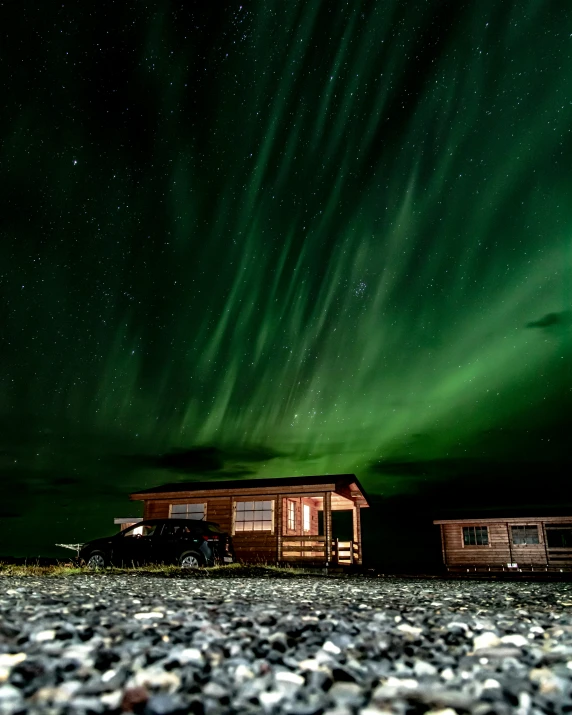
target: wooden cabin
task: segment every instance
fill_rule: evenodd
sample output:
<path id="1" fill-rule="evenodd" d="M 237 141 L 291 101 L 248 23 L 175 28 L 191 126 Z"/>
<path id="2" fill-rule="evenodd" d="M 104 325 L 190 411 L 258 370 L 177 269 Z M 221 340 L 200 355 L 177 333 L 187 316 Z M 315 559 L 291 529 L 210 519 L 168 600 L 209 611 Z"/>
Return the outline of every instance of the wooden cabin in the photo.
<path id="1" fill-rule="evenodd" d="M 460 519 L 456 520 L 437 520 L 432 523 L 440 526 L 443 560 L 447 569 L 453 571 L 501 570 L 532 571 L 536 570 L 557 571 L 572 569 L 572 517 L 553 517 Z"/>
<path id="2" fill-rule="evenodd" d="M 201 519 L 215 522 L 225 531 L 231 534 L 237 559 L 243 562 L 287 563 L 311 565 L 335 565 L 348 566 L 362 564 L 362 549 L 360 509 L 369 506 L 368 498 L 355 476 L 350 474 L 337 475 L 175 483 L 155 487 L 131 494 L 129 499 L 144 502 L 143 518 L 180 518 Z M 332 512 L 351 511 L 353 539 L 341 541 L 332 530 Z"/>

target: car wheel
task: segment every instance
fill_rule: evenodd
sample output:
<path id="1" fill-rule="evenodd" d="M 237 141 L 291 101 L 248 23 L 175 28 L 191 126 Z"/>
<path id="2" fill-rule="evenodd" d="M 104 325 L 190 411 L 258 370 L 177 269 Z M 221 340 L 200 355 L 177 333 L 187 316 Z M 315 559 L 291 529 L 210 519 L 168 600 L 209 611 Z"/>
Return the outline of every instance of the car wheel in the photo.
<path id="1" fill-rule="evenodd" d="M 88 568 L 95 569 L 104 568 L 106 565 L 106 560 L 105 555 L 101 552 L 97 551 L 91 553 L 87 560 L 86 564 Z"/>
<path id="2" fill-rule="evenodd" d="M 189 551 L 182 554 L 179 559 L 179 563 L 182 568 L 199 568 L 202 564 L 202 560 L 198 553 Z"/>

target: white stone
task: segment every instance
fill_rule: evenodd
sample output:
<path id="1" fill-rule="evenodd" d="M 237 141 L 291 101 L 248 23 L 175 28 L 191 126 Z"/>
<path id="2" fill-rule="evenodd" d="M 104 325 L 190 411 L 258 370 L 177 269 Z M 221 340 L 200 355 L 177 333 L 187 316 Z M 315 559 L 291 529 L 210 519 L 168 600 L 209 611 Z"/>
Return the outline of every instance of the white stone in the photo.
<path id="1" fill-rule="evenodd" d="M 234 679 L 236 684 L 241 684 L 245 682 L 254 678 L 254 672 L 247 666 L 243 664 L 239 664 L 236 669 L 234 675 Z"/>
<path id="2" fill-rule="evenodd" d="M 401 624 L 396 628 L 401 632 L 405 633 L 409 635 L 418 635 L 422 633 L 422 628 L 412 626 L 408 624 Z"/>
<path id="3" fill-rule="evenodd" d="M 501 640 L 494 632 L 487 631 L 476 636 L 473 640 L 473 649 L 476 651 L 484 649 L 492 648 L 497 646 L 501 644 Z"/>
<path id="4" fill-rule="evenodd" d="M 0 687 L 0 713 L 5 713 L 9 714 L 18 709 L 23 705 L 23 697 L 20 691 L 10 684 L 5 684 Z"/>
<path id="5" fill-rule="evenodd" d="M 156 611 L 152 611 L 150 612 L 142 612 L 134 614 L 134 618 L 140 620 L 150 620 L 164 618 L 164 613 Z"/>
<path id="6" fill-rule="evenodd" d="M 275 680 L 280 683 L 283 683 L 296 686 L 297 687 L 304 685 L 305 679 L 301 676 L 297 674 L 290 671 L 280 671 L 275 674 Z"/>
<path id="7" fill-rule="evenodd" d="M 179 662 L 183 665 L 189 664 L 203 667 L 205 661 L 204 657 L 201 651 L 197 648 L 185 648 L 177 655 Z"/>
<path id="8" fill-rule="evenodd" d="M 429 710 L 425 712 L 425 715 L 457 715 L 457 711 L 452 708 L 442 708 L 444 709 Z"/>
<path id="9" fill-rule="evenodd" d="M 532 699 L 529 693 L 525 691 L 521 691 L 518 696 L 518 707 L 515 712 L 519 715 L 526 715 L 529 711 L 531 707 L 532 703 Z"/>
<path id="10" fill-rule="evenodd" d="M 455 676 L 454 672 L 451 668 L 447 667 L 441 671 L 440 675 L 443 680 L 448 681 L 453 680 Z"/>
<path id="11" fill-rule="evenodd" d="M 258 697 L 260 702 L 265 709 L 270 710 L 276 705 L 284 698 L 284 694 L 280 692 L 276 691 L 266 691 L 259 694 Z"/>
<path id="12" fill-rule="evenodd" d="M 323 644 L 322 649 L 327 652 L 334 655 L 337 655 L 341 653 L 341 649 L 331 641 L 327 641 Z"/>
<path id="13" fill-rule="evenodd" d="M 49 641 L 55 639 L 56 633 L 54 629 L 47 629 L 49 630 L 40 631 L 32 635 L 31 640 L 38 642 L 44 642 Z"/>
<path id="14" fill-rule="evenodd" d="M 420 677 L 425 675 L 430 676 L 437 674 L 437 668 L 429 662 L 421 660 L 417 660 L 414 665 L 414 672 L 417 677 Z"/>
<path id="15" fill-rule="evenodd" d="M 323 667 L 317 659 L 313 658 L 308 658 L 298 663 L 298 668 L 303 671 L 305 670 L 312 671 L 317 671 L 322 669 Z"/>
<path id="16" fill-rule="evenodd" d="M 414 679 L 410 678 L 397 678 L 393 676 L 390 676 L 375 689 L 372 695 L 373 701 L 377 700 L 386 701 L 401 696 L 405 693 L 417 690 L 419 686 L 418 682 Z"/>
<path id="17" fill-rule="evenodd" d="M 388 685 L 392 685 L 400 687 L 405 690 L 414 690 L 418 688 L 419 684 L 417 680 L 410 678 L 404 678 L 402 679 L 398 678 L 390 677 L 387 682 Z"/>
<path id="18" fill-rule="evenodd" d="M 455 628 L 459 628 L 465 631 L 465 632 L 469 631 L 469 627 L 466 623 L 462 622 L 457 622 L 453 621 L 448 624 L 447 627 L 448 630 L 451 630 Z"/>
<path id="19" fill-rule="evenodd" d="M 500 682 L 495 679 L 491 678 L 487 678 L 483 683 L 483 689 L 494 689 L 499 688 L 501 687 Z"/>
<path id="20" fill-rule="evenodd" d="M 0 654 L 0 667 L 11 668 L 25 660 L 27 656 L 25 653 L 21 652 L 13 654 L 6 653 Z"/>
<path id="21" fill-rule="evenodd" d="M 504 636 L 500 639 L 502 644 L 507 644 L 512 645 L 516 647 L 522 647 L 528 645 L 529 643 L 528 639 L 522 635 L 515 634 L 513 635 L 508 635 Z"/>

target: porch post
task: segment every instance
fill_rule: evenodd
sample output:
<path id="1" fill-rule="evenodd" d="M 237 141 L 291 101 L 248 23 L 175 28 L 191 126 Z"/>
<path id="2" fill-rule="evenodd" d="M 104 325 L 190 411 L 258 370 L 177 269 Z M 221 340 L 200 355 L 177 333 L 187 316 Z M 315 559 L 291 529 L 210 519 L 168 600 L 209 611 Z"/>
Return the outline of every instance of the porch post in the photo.
<path id="1" fill-rule="evenodd" d="M 282 513 L 283 501 L 283 495 L 279 494 L 276 498 L 275 517 L 275 530 L 277 542 L 277 563 L 280 563 L 282 559 L 282 547 L 283 525 Z"/>
<path id="2" fill-rule="evenodd" d="M 324 497 L 323 501 L 324 507 L 324 529 L 325 533 L 326 547 L 325 551 L 326 555 L 326 564 L 330 564 L 332 556 L 332 529 L 331 506 L 331 492 L 329 491 L 324 493 Z"/>
<path id="3" fill-rule="evenodd" d="M 357 563 L 361 565 L 362 563 L 362 554 L 361 531 L 360 508 L 354 501 L 353 512 L 353 539 L 357 544 L 358 546 Z"/>

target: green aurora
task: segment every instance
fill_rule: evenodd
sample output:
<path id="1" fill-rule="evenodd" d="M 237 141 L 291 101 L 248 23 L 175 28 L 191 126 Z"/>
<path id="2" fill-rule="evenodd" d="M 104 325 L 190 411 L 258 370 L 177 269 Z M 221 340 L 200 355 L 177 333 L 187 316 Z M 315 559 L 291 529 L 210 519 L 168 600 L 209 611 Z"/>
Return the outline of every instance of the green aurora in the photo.
<path id="1" fill-rule="evenodd" d="M 131 514 L 128 492 L 172 480 L 355 472 L 372 495 L 429 500 L 435 485 L 461 485 L 466 465 L 500 465 L 508 481 L 527 464 L 541 465 L 542 482 L 557 485 L 536 503 L 572 506 L 572 492 L 556 474 L 569 457 L 572 376 L 572 14 L 559 3 L 530 0 L 405 0 L 188 2 L 65 4 L 24 2 L 1 8 L 3 96 L 1 161 L 0 276 L 2 347 L 0 379 L 1 553 L 36 553 L 48 543 L 83 539 L 110 528 L 111 517 Z M 188 457 L 183 467 L 163 456 L 180 450 Z M 505 504 L 493 494 L 489 506 Z"/>

